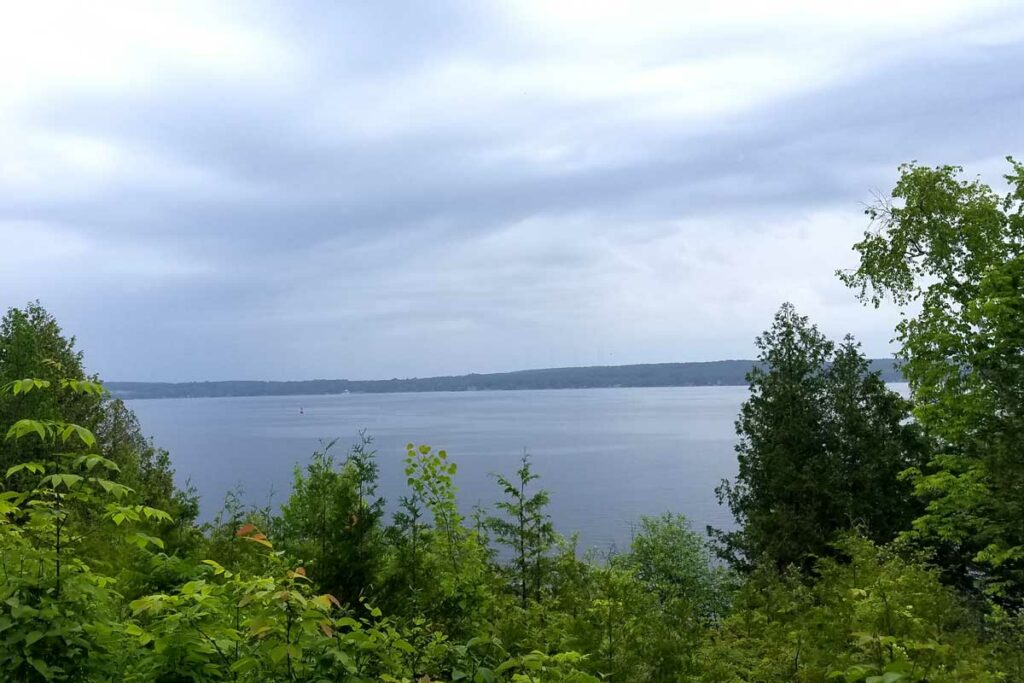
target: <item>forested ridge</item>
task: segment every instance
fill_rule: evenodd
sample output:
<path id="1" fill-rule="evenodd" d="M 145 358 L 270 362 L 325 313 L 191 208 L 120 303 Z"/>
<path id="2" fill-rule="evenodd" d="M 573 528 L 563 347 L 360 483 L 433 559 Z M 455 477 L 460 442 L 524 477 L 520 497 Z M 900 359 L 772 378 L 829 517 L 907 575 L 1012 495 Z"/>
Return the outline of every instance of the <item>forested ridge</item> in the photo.
<path id="1" fill-rule="evenodd" d="M 228 381 L 176 382 L 108 382 L 104 385 L 115 395 L 123 399 L 327 394 L 499 390 L 543 390 L 550 389 L 699 386 L 738 386 L 747 384 L 746 375 L 757 363 L 752 360 L 724 360 L 720 361 L 555 368 L 454 376 L 376 380 Z M 894 360 L 871 359 L 871 367 L 888 382 L 899 382 L 905 380 Z"/>
<path id="2" fill-rule="evenodd" d="M 404 455 L 407 488 L 390 517 L 377 490 L 377 457 L 370 434 L 354 445 L 328 444 L 295 470 L 291 492 L 280 509 L 247 507 L 230 494 L 214 522 L 199 525 L 195 492 L 175 488 L 169 455 L 144 437 L 133 413 L 85 368 L 83 355 L 39 303 L 8 310 L 0 326 L 0 477 L 0 681 L 575 681 L 949 682 L 1024 681 L 1024 167 L 1011 160 L 1003 195 L 956 167 L 904 166 L 890 197 L 870 206 L 857 268 L 837 274 L 869 306 L 898 306 L 904 314 L 895 333 L 910 399 L 891 391 L 852 336 L 833 341 L 786 302 L 755 341 L 760 355 L 744 375 L 751 392 L 736 420 L 738 476 L 716 488 L 737 521 L 735 530 L 694 530 L 685 518 L 670 514 L 640 519 L 629 549 L 598 557 L 555 533 L 548 511 L 549 499 L 527 456 L 494 479 L 502 502 L 467 516 L 459 512 L 457 461 L 437 445 L 409 444 Z"/>

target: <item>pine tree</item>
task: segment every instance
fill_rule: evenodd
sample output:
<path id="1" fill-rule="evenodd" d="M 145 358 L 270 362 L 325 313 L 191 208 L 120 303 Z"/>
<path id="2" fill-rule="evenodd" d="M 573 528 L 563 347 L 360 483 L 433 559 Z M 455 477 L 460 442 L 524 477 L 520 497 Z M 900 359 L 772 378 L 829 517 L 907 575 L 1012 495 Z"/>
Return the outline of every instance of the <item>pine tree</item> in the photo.
<path id="1" fill-rule="evenodd" d="M 529 454 L 524 453 L 514 481 L 497 474 L 496 479 L 507 499 L 496 503 L 496 508 L 504 513 L 504 517 L 490 517 L 487 521 L 497 543 L 509 548 L 513 552 L 512 571 L 522 607 L 527 607 L 530 598 L 538 602 L 541 598 L 549 553 L 556 540 L 554 529 L 546 508 L 550 501 L 548 491 L 541 489 L 531 495 L 526 492 L 529 484 L 540 477 L 531 470 Z"/>
<path id="2" fill-rule="evenodd" d="M 873 540 L 887 542 L 911 520 L 915 510 L 908 484 L 898 479 L 901 472 L 922 462 L 923 446 L 915 425 L 909 422 L 909 403 L 887 388 L 850 337 L 838 348 L 790 304 L 782 305 L 771 328 L 756 339 L 760 360 L 748 375 L 750 394 L 737 421 L 739 473 L 734 482 L 724 481 L 716 490 L 720 501 L 728 504 L 740 528 L 730 532 L 713 531 L 719 542 L 719 552 L 739 568 L 748 568 L 764 558 L 780 568 L 791 565 L 810 570 L 816 557 L 831 555 L 831 544 L 839 530 L 857 527 Z"/>

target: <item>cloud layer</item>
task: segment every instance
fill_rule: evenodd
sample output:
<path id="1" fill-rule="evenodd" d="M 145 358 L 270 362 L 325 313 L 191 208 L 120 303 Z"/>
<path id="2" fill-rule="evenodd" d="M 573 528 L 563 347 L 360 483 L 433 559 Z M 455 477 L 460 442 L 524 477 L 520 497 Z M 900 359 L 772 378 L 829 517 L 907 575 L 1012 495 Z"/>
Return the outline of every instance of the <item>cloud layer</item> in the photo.
<path id="1" fill-rule="evenodd" d="M 888 352 L 894 314 L 862 309 L 832 276 L 835 269 L 853 264 L 849 248 L 865 227 L 861 203 L 892 186 L 900 162 L 959 163 L 994 180 L 1024 141 L 1024 9 L 1012 2 L 792 3 L 693 3 L 357 3 L 152 5 L 133 2 L 98 6 L 22 3 L 0 26 L 0 302 L 9 307 L 38 297 L 80 341 L 92 369 L 113 380 L 367 378 L 494 371 L 532 367 L 746 357 L 780 301 L 790 300 L 832 334 L 855 332 L 872 355 Z"/>

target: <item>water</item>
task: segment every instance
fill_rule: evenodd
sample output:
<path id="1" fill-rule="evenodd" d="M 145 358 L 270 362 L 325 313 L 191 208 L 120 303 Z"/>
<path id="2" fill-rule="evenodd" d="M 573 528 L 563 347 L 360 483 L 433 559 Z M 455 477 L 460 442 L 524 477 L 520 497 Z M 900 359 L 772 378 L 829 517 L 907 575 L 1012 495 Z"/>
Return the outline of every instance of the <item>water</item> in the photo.
<path id="1" fill-rule="evenodd" d="M 513 475 L 525 447 L 530 453 L 541 485 L 551 493 L 551 512 L 556 528 L 564 534 L 579 531 L 581 548 L 627 547 L 632 525 L 639 517 L 668 511 L 684 513 L 701 532 L 705 526 L 730 527 L 728 509 L 718 505 L 713 491 L 721 479 L 736 475 L 734 422 L 747 387 L 678 387 L 537 391 L 381 394 L 133 400 L 128 403 L 138 416 L 145 433 L 170 452 L 179 484 L 189 480 L 198 488 L 204 520 L 214 516 L 229 489 L 241 485 L 249 502 L 264 505 L 271 498 L 276 507 L 287 496 L 295 463 L 304 463 L 322 440 L 339 439 L 339 448 L 355 441 L 363 427 L 374 437 L 380 468 L 380 493 L 391 502 L 406 491 L 402 463 L 407 442 L 445 448 L 460 467 L 456 478 L 461 506 L 467 511 L 476 503 L 487 505 L 499 495 L 491 472 Z"/>

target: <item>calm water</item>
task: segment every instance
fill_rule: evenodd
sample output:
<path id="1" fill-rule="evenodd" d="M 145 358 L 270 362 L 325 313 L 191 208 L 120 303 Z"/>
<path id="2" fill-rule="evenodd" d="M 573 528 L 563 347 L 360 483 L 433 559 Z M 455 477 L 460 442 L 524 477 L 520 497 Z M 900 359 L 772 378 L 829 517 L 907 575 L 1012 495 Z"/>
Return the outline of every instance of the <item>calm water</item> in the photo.
<path id="1" fill-rule="evenodd" d="M 629 545 L 630 525 L 641 515 L 670 511 L 684 513 L 700 531 L 705 525 L 730 526 L 728 510 L 718 505 L 713 490 L 721 479 L 735 475 L 734 422 L 747 387 L 658 388 L 269 397 L 130 400 L 146 433 L 170 451 L 180 484 L 190 479 L 201 495 L 203 518 L 210 518 L 221 505 L 226 491 L 240 484 L 248 501 L 265 505 L 273 490 L 275 506 L 287 496 L 295 463 L 304 463 L 321 441 L 339 438 L 339 446 L 353 442 L 363 427 L 374 437 L 380 468 L 380 493 L 392 502 L 404 492 L 403 455 L 408 441 L 444 448 L 459 465 L 460 504 L 467 510 L 474 504 L 492 502 L 498 494 L 491 473 L 513 474 L 524 448 L 530 452 L 542 486 L 550 490 L 553 522 L 561 533 L 580 532 L 581 548 Z"/>

